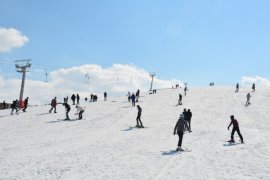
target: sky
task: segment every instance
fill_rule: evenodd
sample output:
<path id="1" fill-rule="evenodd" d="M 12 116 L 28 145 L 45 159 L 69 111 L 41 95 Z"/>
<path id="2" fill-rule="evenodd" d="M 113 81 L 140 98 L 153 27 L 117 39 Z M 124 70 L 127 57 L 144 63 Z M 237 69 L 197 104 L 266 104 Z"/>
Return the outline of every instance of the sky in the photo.
<path id="1" fill-rule="evenodd" d="M 270 55 L 268 48 L 270 44 L 270 13 L 268 9 L 270 1 L 264 0 L 257 1 L 249 0 L 226 1 L 222 0 L 178 0 L 166 1 L 156 0 L 138 1 L 116 0 L 112 1 L 106 0 L 101 1 L 81 0 L 72 1 L 56 0 L 37 1 L 31 0 L 0 0 L 0 74 L 5 80 L 11 78 L 20 78 L 20 74 L 15 72 L 13 60 L 24 59 L 32 59 L 31 75 L 29 79 L 39 81 L 44 81 L 46 71 L 51 79 L 51 72 L 57 71 L 62 68 L 82 67 L 86 65 L 98 65 L 105 69 L 112 68 L 116 64 L 120 64 L 143 69 L 147 72 L 155 72 L 157 78 L 168 81 L 177 79 L 182 82 L 187 82 L 192 86 L 206 86 L 212 81 L 219 85 L 231 85 L 241 81 L 242 77 L 254 78 L 259 77 L 269 79 Z M 43 71 L 43 75 L 33 75 L 33 73 Z"/>

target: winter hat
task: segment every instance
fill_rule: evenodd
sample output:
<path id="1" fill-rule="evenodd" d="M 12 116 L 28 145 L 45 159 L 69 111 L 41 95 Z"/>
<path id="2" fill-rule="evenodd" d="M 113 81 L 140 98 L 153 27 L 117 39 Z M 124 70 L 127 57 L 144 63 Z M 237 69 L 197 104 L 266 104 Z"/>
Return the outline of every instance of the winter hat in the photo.
<path id="1" fill-rule="evenodd" d="M 183 119 L 184 118 L 183 114 L 180 114 L 179 119 Z"/>

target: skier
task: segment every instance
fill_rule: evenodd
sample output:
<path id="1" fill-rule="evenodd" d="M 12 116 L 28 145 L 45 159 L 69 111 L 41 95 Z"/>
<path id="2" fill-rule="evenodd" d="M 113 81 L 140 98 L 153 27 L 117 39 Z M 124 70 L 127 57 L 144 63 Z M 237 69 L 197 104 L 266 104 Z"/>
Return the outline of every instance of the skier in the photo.
<path id="1" fill-rule="evenodd" d="M 134 93 L 132 93 L 131 98 L 132 102 L 132 106 L 135 106 L 135 102 L 136 96 L 135 97 Z"/>
<path id="2" fill-rule="evenodd" d="M 191 123 L 192 113 L 189 108 L 187 112 L 186 113 L 187 118 L 186 116 L 186 118 L 188 126 L 188 131 L 191 132 L 192 132 L 191 129 Z"/>
<path id="3" fill-rule="evenodd" d="M 253 93 L 255 90 L 255 83 L 253 83 L 252 87 Z"/>
<path id="4" fill-rule="evenodd" d="M 76 98 L 77 96 L 77 106 L 79 104 L 80 98 L 79 94 L 77 94 Z"/>
<path id="5" fill-rule="evenodd" d="M 104 95 L 104 101 L 107 101 L 107 92 L 105 90 Z"/>
<path id="6" fill-rule="evenodd" d="M 179 118 L 175 126 L 174 131 L 174 135 L 175 135 L 177 131 L 177 133 L 179 137 L 178 146 L 176 150 L 177 151 L 183 151 L 182 147 L 181 149 L 183 137 L 185 129 L 184 116 L 183 114 L 180 114 Z"/>
<path id="7" fill-rule="evenodd" d="M 136 93 L 136 101 L 137 103 L 139 98 L 140 92 L 139 88 Z"/>
<path id="8" fill-rule="evenodd" d="M 234 139 L 234 135 L 235 131 L 237 132 L 240 138 L 242 144 L 243 142 L 244 144 L 243 138 L 240 132 L 238 121 L 234 118 L 234 115 L 231 115 L 230 118 L 231 118 L 231 122 L 228 127 L 228 131 L 231 125 L 233 125 L 233 128 L 231 134 L 231 140 L 228 142 L 233 143 L 235 143 Z"/>
<path id="9" fill-rule="evenodd" d="M 72 101 L 73 101 L 73 105 L 75 105 L 75 101 L 76 97 L 74 93 L 71 97 Z"/>
<path id="10" fill-rule="evenodd" d="M 179 92 L 179 96 L 178 105 L 182 105 L 182 96 Z"/>
<path id="11" fill-rule="evenodd" d="M 141 120 L 141 116 L 142 110 L 140 106 L 138 104 L 137 106 L 138 111 L 137 118 L 136 119 L 137 123 L 136 127 L 140 128 L 144 128 L 144 127 Z"/>
<path id="12" fill-rule="evenodd" d="M 247 95 L 247 97 L 246 106 L 250 105 L 250 98 L 251 96 L 249 92 Z"/>
<path id="13" fill-rule="evenodd" d="M 24 102 L 24 107 L 22 111 L 25 112 L 26 112 L 26 110 L 28 106 L 28 101 L 29 97 L 27 97 Z"/>
<path id="14" fill-rule="evenodd" d="M 13 115 L 13 112 L 15 109 L 18 116 L 18 99 L 17 99 L 14 101 L 13 102 L 11 105 L 12 111 L 11 110 L 11 115 Z"/>
<path id="15" fill-rule="evenodd" d="M 239 92 L 239 82 L 238 84 L 237 82 L 236 87 L 235 93 Z"/>
<path id="16" fill-rule="evenodd" d="M 63 106 L 65 106 L 66 112 L 66 119 L 63 120 L 70 120 L 70 119 L 68 114 L 70 110 L 71 109 L 69 104 L 67 103 L 63 103 Z"/>
<path id="17" fill-rule="evenodd" d="M 56 111 L 56 107 L 57 103 L 56 96 L 53 100 L 52 98 L 51 104 L 51 108 L 49 112 L 50 114 L 53 109 L 54 109 L 54 113 L 58 113 Z"/>
<path id="18" fill-rule="evenodd" d="M 76 107 L 77 109 L 77 113 L 79 116 L 79 118 L 77 119 L 81 120 L 82 119 L 82 115 L 84 111 L 84 109 L 80 106 L 77 105 Z"/>

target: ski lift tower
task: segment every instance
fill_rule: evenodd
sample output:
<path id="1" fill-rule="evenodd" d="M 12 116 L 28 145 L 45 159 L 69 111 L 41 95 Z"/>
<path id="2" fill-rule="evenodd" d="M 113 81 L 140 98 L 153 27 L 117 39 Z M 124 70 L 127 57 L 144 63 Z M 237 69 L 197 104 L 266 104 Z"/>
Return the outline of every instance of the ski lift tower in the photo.
<path id="1" fill-rule="evenodd" d="M 15 66 L 17 70 L 17 72 L 22 73 L 22 77 L 21 88 L 20 93 L 19 102 L 21 102 L 23 98 L 24 86 L 25 82 L 26 72 L 29 72 L 29 68 L 31 67 L 31 62 L 30 64 L 31 59 L 27 59 L 29 60 L 16 60 L 15 63 L 16 63 Z"/>
<path id="2" fill-rule="evenodd" d="M 149 91 L 152 91 L 153 81 L 154 78 L 156 74 L 153 72 L 149 74 L 151 75 L 150 76 L 152 79 L 150 89 Z"/>

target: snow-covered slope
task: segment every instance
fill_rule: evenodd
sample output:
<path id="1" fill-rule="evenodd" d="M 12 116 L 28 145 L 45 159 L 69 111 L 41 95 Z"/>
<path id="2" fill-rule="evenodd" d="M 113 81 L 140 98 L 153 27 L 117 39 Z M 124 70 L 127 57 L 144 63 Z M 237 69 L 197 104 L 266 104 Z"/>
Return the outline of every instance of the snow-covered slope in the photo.
<path id="1" fill-rule="evenodd" d="M 106 102 L 86 103 L 86 110 L 83 120 L 63 121 L 65 117 L 64 108 L 61 104 L 57 106 L 57 114 L 48 114 L 49 106 L 30 107 L 26 113 L 10 116 L 10 110 L 0 111 L 0 179 L 88 179 L 162 179 L 270 179 L 270 147 L 269 143 L 270 131 L 270 92 L 261 88 L 251 94 L 251 106 L 245 107 L 246 94 L 249 90 L 241 88 L 239 93 L 235 95 L 233 87 L 208 87 L 190 89 L 183 98 L 183 106 L 176 106 L 180 89 L 173 89 L 161 90 L 152 95 L 143 94 L 139 103 L 142 108 L 142 120 L 146 128 L 142 129 L 130 128 L 136 124 L 135 120 L 137 112 L 136 108 L 131 106 L 126 97 L 110 99 Z M 179 115 L 183 108 L 189 108 L 193 112 L 192 125 L 193 132 L 184 134 L 183 147 L 190 148 L 192 152 L 173 153 L 169 151 L 176 148 L 178 137 L 173 135 L 173 130 Z M 240 124 L 240 128 L 246 144 L 229 145 L 224 141 L 230 139 L 230 132 L 226 129 L 230 121 L 229 116 L 233 113 Z M 70 114 L 71 119 L 75 118 L 75 108 L 73 105 Z M 235 134 L 236 142 L 240 138 Z"/>

